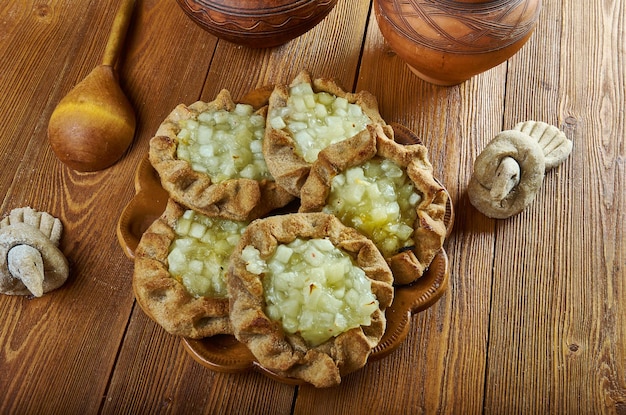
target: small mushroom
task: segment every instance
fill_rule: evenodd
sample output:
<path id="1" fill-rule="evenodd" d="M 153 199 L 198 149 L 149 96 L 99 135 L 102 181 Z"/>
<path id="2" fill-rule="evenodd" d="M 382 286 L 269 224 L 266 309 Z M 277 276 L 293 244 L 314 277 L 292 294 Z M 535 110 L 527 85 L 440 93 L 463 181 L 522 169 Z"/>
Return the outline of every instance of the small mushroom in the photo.
<path id="1" fill-rule="evenodd" d="M 493 139 L 477 158 L 474 164 L 474 171 L 468 187 L 468 193 L 471 203 L 488 217 L 501 219 L 512 216 L 522 211 L 534 198 L 542 183 L 545 171 L 545 164 L 543 152 L 536 142 L 529 140 L 527 135 L 521 132 L 509 130 L 500 133 Z"/>
<path id="2" fill-rule="evenodd" d="M 501 132 L 493 139 L 475 160 L 474 171 L 468 187 L 468 195 L 471 203 L 488 217 L 500 219 L 512 216 L 520 212 L 532 201 L 543 182 L 545 172 L 562 163 L 569 155 L 572 149 L 572 143 L 558 128 L 542 122 L 528 121 L 518 124 L 511 130 Z"/>
<path id="3" fill-rule="evenodd" d="M 519 183 L 521 176 L 521 170 L 517 160 L 509 156 L 502 159 L 496 170 L 496 174 L 494 178 L 490 192 L 490 197 L 495 200 L 504 200 Z"/>
<path id="4" fill-rule="evenodd" d="M 0 221 L 0 292 L 9 295 L 32 295 L 39 297 L 46 293 L 59 287 L 66 281 L 69 274 L 69 268 L 68 261 L 58 247 L 62 231 L 61 221 L 45 212 L 39 212 L 29 207 L 13 209 L 7 217 Z"/>

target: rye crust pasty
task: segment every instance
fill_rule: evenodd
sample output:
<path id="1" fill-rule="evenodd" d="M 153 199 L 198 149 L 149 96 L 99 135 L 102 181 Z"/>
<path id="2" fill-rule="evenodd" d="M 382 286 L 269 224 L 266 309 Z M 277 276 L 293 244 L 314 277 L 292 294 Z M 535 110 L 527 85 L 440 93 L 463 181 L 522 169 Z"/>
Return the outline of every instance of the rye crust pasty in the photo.
<path id="1" fill-rule="evenodd" d="M 207 216 L 218 216 L 234 220 L 249 220 L 263 216 L 272 210 L 285 205 L 294 198 L 276 183 L 267 169 L 262 152 L 262 142 L 265 131 L 266 106 L 255 111 L 250 105 L 235 104 L 227 90 L 222 90 L 213 101 L 208 103 L 199 101 L 187 106 L 181 104 L 172 111 L 160 126 L 150 142 L 149 157 L 151 163 L 159 174 L 162 186 L 174 200 Z"/>
<path id="2" fill-rule="evenodd" d="M 347 226 L 353 227 L 371 239 L 379 249 L 390 266 L 396 284 L 408 284 L 421 277 L 443 244 L 446 234 L 446 227 L 444 221 L 448 196 L 444 189 L 434 178 L 426 147 L 420 144 L 402 145 L 393 141 L 393 130 L 387 127 L 369 125 L 367 130 L 357 135 L 360 145 L 348 145 L 344 142 L 321 150 L 301 191 L 301 212 L 321 211 L 335 215 Z"/>
<path id="3" fill-rule="evenodd" d="M 392 275 L 385 261 L 371 241 L 353 229 L 345 226 L 334 216 L 322 213 L 293 213 L 256 220 L 248 226 L 232 256 L 228 277 L 228 287 L 230 294 L 230 318 L 236 338 L 247 346 L 261 365 L 279 375 L 303 380 L 317 387 L 327 387 L 339 384 L 343 376 L 364 366 L 372 350 L 382 338 L 386 325 L 385 310 L 393 301 Z"/>
<path id="4" fill-rule="evenodd" d="M 344 141 L 348 141 L 371 124 L 386 124 L 379 114 L 377 100 L 373 95 L 366 91 L 355 93 L 346 92 L 332 80 L 324 78 L 312 79 L 308 72 L 303 71 L 288 85 L 276 85 L 269 99 L 267 125 L 263 150 L 269 171 L 278 183 L 295 197 L 300 197 L 300 190 L 308 175 L 310 168 L 323 148 Z"/>
<path id="5" fill-rule="evenodd" d="M 135 266 L 133 276 L 133 289 L 138 302 L 147 315 L 164 328 L 169 333 L 195 339 L 221 334 L 232 334 L 229 316 L 229 303 L 226 276 L 229 257 L 248 223 L 231 221 L 226 219 L 208 217 L 188 209 L 170 199 L 164 212 L 144 233 L 135 252 Z"/>

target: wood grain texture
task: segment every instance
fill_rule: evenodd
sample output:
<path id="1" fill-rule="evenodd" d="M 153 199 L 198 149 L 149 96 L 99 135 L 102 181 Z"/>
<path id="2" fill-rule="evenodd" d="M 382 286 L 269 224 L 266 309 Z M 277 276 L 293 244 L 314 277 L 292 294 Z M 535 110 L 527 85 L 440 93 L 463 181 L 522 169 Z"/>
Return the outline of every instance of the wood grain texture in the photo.
<path id="1" fill-rule="evenodd" d="M 512 59 L 456 87 L 436 87 L 418 79 L 385 43 L 371 10 L 371 0 L 341 1 L 320 26 L 281 47 L 266 50 L 250 49 L 217 39 L 190 21 L 174 1 L 138 0 L 120 64 L 120 83 L 136 109 L 139 126 L 132 146 L 118 164 L 98 173 L 76 173 L 60 163 L 49 149 L 46 134 L 47 120 L 58 101 L 100 61 L 119 0 L 107 3 L 92 0 L 14 1 L 0 3 L 0 156 L 0 217 L 15 207 L 28 205 L 58 215 L 65 227 L 61 247 L 71 262 L 71 277 L 63 287 L 41 298 L 0 296 L 0 413 L 136 413 L 275 414 L 576 413 L 626 414 L 626 204 L 626 133 L 624 109 L 626 102 L 626 3 L 622 0 L 596 2 L 544 1 L 539 23 L 530 41 Z M 115 227 L 121 211 L 134 194 L 133 175 L 160 123 L 177 104 L 212 99 L 224 87 L 237 99 L 256 87 L 289 82 L 301 69 L 337 79 L 347 90 L 368 90 L 377 97 L 383 118 L 414 130 L 428 149 L 434 172 L 450 192 L 456 213 L 454 230 L 444 246 L 450 259 L 450 287 L 436 305 L 413 317 L 406 342 L 386 358 L 344 378 L 340 387 L 325 390 L 281 384 L 256 372 L 233 374 L 212 372 L 191 359 L 178 338 L 169 335 L 147 317 L 134 301 L 131 285 L 133 266 L 117 243 Z M 505 220 L 490 220 L 472 207 L 466 193 L 475 158 L 498 132 L 530 118 L 556 125 L 574 142 L 574 150 L 565 163 L 548 173 L 534 202 L 518 216 Z"/>
<path id="2" fill-rule="evenodd" d="M 511 60 L 510 67 L 521 75 L 507 81 L 507 91 L 533 90 L 533 94 L 507 94 L 505 125 L 510 126 L 527 119 L 538 119 L 560 126 L 574 142 L 574 151 L 565 164 L 547 174 L 537 199 L 523 214 L 505 224 L 498 224 L 494 265 L 493 310 L 490 333 L 486 404 L 493 412 L 592 413 L 624 411 L 624 324 L 617 324 L 615 311 L 625 295 L 616 267 L 607 264 L 624 263 L 624 240 L 623 227 L 624 217 L 619 207 L 624 203 L 624 191 L 615 188 L 615 177 L 625 178 L 616 149 L 624 145 L 623 116 L 603 104 L 623 101 L 623 73 L 617 76 L 616 66 L 625 59 L 614 51 L 620 35 L 615 33 L 616 3 L 593 6 L 584 13 L 561 15 L 562 8 L 546 6 L 533 41 Z M 550 65 L 529 67 L 525 62 L 540 61 L 548 56 L 561 56 L 560 61 Z M 598 105 L 589 107 L 590 93 L 609 94 L 607 99 L 590 100 Z M 582 27 L 595 28 L 598 36 L 590 36 Z M 560 18 L 565 23 L 560 29 L 553 23 Z M 609 21 L 600 25 L 594 24 L 601 17 Z M 507 247 L 512 248 L 517 254 L 508 256 Z M 609 155 L 604 149 L 600 142 L 608 143 Z M 510 397 L 506 402 L 500 398 L 504 392 Z M 603 173 L 597 169 L 601 164 L 608 168 Z M 581 187 L 588 190 L 585 195 L 575 189 Z M 560 7 L 572 10 L 565 1 Z M 581 52 L 594 50 L 589 56 Z M 608 127 L 610 138 L 603 129 Z"/>
<path id="3" fill-rule="evenodd" d="M 202 96 L 204 100 L 212 100 L 222 87 L 228 89 L 236 99 L 255 89 L 279 83 L 289 83 L 301 70 L 307 70 L 315 77 L 333 77 L 345 90 L 352 90 L 359 62 L 360 50 L 368 17 L 369 3 L 361 1 L 353 3 L 340 1 L 327 18 L 310 31 L 278 48 L 262 50 L 249 49 L 227 42 L 220 43 L 206 81 Z"/>
<path id="4" fill-rule="evenodd" d="M 493 236 L 488 233 L 493 225 L 476 217 L 464 194 L 474 156 L 478 151 L 474 144 L 499 131 L 502 117 L 502 104 L 506 73 L 503 67 L 498 67 L 462 85 L 451 88 L 439 88 L 417 80 L 403 62 L 388 49 L 372 19 L 365 50 L 361 77 L 370 82 L 359 86 L 375 93 L 380 98 L 382 113 L 386 120 L 402 123 L 416 132 L 428 149 L 435 174 L 444 184 L 451 194 L 457 214 L 453 233 L 444 246 L 448 252 L 462 251 L 464 260 L 451 262 L 450 290 L 434 307 L 414 318 L 411 333 L 407 343 L 412 354 L 400 358 L 398 378 L 407 378 L 417 393 L 410 406 L 400 401 L 391 407 L 394 412 L 406 407 L 410 413 L 456 411 L 461 407 L 472 413 L 481 409 L 485 370 L 487 332 L 490 307 L 491 265 L 489 253 L 493 251 Z M 471 92 L 478 89 L 488 91 L 489 99 L 480 99 Z M 375 66 L 381 54 L 381 49 L 386 59 Z M 389 90 L 398 91 L 389 95 Z"/>
<path id="5" fill-rule="evenodd" d="M 75 80 L 71 72 L 65 73 L 68 77 L 55 81 L 66 65 L 79 69 L 81 59 L 68 63 L 77 54 L 84 56 L 91 45 L 84 40 L 92 15 L 88 13 L 78 16 L 72 32 L 62 18 L 72 13 L 69 5 L 60 4 L 56 8 L 35 5 L 15 21 L 18 35 L 14 42 L 32 46 L 20 48 L 21 65 L 10 66 L 15 72 L 1 70 L 2 73 L 12 73 L 17 84 L 8 90 L 26 96 L 6 106 L 15 114 L 8 117 L 10 125 L 20 126 L 21 130 L 11 131 L 3 143 L 16 143 L 4 152 L 3 171 L 17 171 L 10 187 L 3 186 L 4 194 L 3 205 L 6 210 L 17 206 L 30 205 L 39 210 L 46 210 L 63 220 L 66 235 L 73 234 L 73 238 L 64 237 L 61 247 L 69 258 L 72 276 L 54 297 L 47 298 L 33 306 L 31 299 L 24 297 L 9 298 L 7 303 L 2 304 L 3 316 L 20 316 L 3 334 L 7 339 L 3 344 L 1 389 L 16 399 L 4 399 L 0 410 L 4 412 L 25 413 L 44 412 L 55 409 L 81 410 L 98 409 L 101 399 L 82 385 L 89 384 L 104 391 L 133 299 L 128 294 L 129 284 L 117 284 L 117 275 L 128 273 L 129 265 L 111 261 L 100 252 L 114 252 L 115 242 L 103 236 L 114 227 L 90 213 L 96 206 L 112 213 L 116 206 L 114 198 L 96 202 L 107 185 L 106 177 L 70 174 L 51 156 L 46 139 L 47 118 L 56 104 L 51 97 L 69 89 Z M 51 47 L 42 40 L 59 37 L 64 41 Z M 30 361 L 30 356 L 44 356 L 33 361 L 29 370 L 21 368 L 24 361 Z M 103 276 L 100 270 L 107 268 L 111 271 Z M 111 317 L 107 320 L 97 318 L 103 314 Z M 67 340 L 58 342 L 62 335 Z M 109 300 L 101 303 L 101 297 Z M 97 342 L 86 340 L 98 338 Z"/>
<path id="6" fill-rule="evenodd" d="M 289 413 L 294 399 L 295 387 L 275 382 L 258 373 L 230 374 L 213 372 L 196 363 L 183 348 L 179 338 L 170 335 L 148 318 L 137 306 L 117 364 L 120 369 L 114 375 L 104 400 L 101 413 L 203 413 L 209 414 L 248 413 Z"/>
<path id="7" fill-rule="evenodd" d="M 55 295 L 60 304 L 53 303 L 41 321 L 37 315 L 24 319 L 13 329 L 27 332 L 33 328 L 33 336 L 41 338 L 25 349 L 20 342 L 12 341 L 6 346 L 11 358 L 3 362 L 2 390 L 16 390 L 30 397 L 24 400 L 5 400 L 6 405 L 13 405 L 16 412 L 26 411 L 61 410 L 94 412 L 100 407 L 101 397 L 105 390 L 127 325 L 133 301 L 130 279 L 132 265 L 120 251 L 115 236 L 115 224 L 121 210 L 133 193 L 132 180 L 136 163 L 145 153 L 133 155 L 133 150 L 119 163 L 101 173 L 89 174 L 77 173 L 66 168 L 54 158 L 48 148 L 46 134 L 47 118 L 60 98 L 100 61 L 103 45 L 93 33 L 107 33 L 114 15 L 103 2 L 100 9 L 90 11 L 100 19 L 79 30 L 68 28 L 66 36 L 75 36 L 56 45 L 85 45 L 84 49 L 59 51 L 54 48 L 38 50 L 24 49 L 22 53 L 39 55 L 43 72 L 30 72 L 33 89 L 47 80 L 55 90 L 41 93 L 52 95 L 44 101 L 45 107 L 27 109 L 33 102 L 29 100 L 22 101 L 26 113 L 33 111 L 37 117 L 27 122 L 15 122 L 35 130 L 29 146 L 16 154 L 24 154 L 20 159 L 32 167 L 16 166 L 9 170 L 17 169 L 17 183 L 4 198 L 6 209 L 27 204 L 60 217 L 65 227 L 61 247 L 71 264 L 71 278 Z M 134 88 L 131 100 L 152 99 L 156 90 L 172 88 L 171 81 L 158 77 L 158 82 L 142 79 L 146 71 L 133 76 L 132 71 L 122 70 L 122 74 L 149 88 L 142 98 L 140 88 Z M 84 13 L 68 4 L 60 4 L 48 11 L 61 14 L 52 20 L 64 28 L 70 22 L 80 22 Z M 29 355 L 46 355 L 47 359 L 37 360 L 32 370 L 17 377 L 7 376 Z M 51 69 L 42 64 L 46 61 L 58 61 L 57 56 L 72 61 L 63 63 L 69 70 L 62 76 L 47 72 Z M 166 60 L 180 67 L 169 70 L 182 73 L 192 63 L 188 61 Z M 183 49 L 176 43 L 161 47 L 153 41 L 152 47 L 156 47 L 166 53 Z M 162 2 L 161 10 L 150 10 L 157 19 L 178 9 L 170 7 L 164 11 Z M 29 299 L 15 297 L 11 308 L 28 307 Z M 71 337 L 74 341 L 59 343 L 56 336 Z M 172 107 L 179 100 L 180 92 L 173 92 Z M 150 53 L 148 67 L 153 68 L 155 55 Z M 199 75 L 196 92 L 204 79 L 203 73 Z M 59 393 L 48 396 L 59 385 L 63 385 Z M 130 67 L 139 69 L 143 63 L 139 60 Z M 136 55 L 129 50 L 126 61 L 130 61 Z M 181 77 L 181 86 L 186 87 L 185 77 Z M 157 25 L 140 26 L 157 29 Z M 140 12 L 136 18 L 141 21 L 143 16 Z M 140 126 L 146 121 L 140 116 Z M 181 24 L 186 21 L 181 13 Z M 93 388 L 83 388 L 88 383 Z"/>
<path id="8" fill-rule="evenodd" d="M 567 221 L 580 216 L 582 221 L 573 220 L 569 236 L 573 252 L 584 252 L 583 259 L 569 253 L 566 259 L 573 258 L 572 275 L 578 275 L 563 286 L 565 305 L 581 304 L 581 308 L 563 307 L 558 317 L 561 324 L 559 343 L 567 348 L 558 355 L 562 370 L 557 377 L 563 393 L 569 395 L 577 393 L 584 397 L 578 405 L 582 411 L 608 411 L 622 413 L 626 410 L 626 336 L 622 306 L 626 299 L 624 276 L 626 260 L 626 237 L 624 232 L 626 195 L 622 184 L 625 177 L 626 133 L 624 111 L 624 45 L 626 38 L 623 28 L 625 9 L 623 2 L 609 2 L 596 4 L 584 14 L 575 15 L 570 8 L 570 2 L 564 2 L 567 10 L 563 18 L 562 44 L 568 50 L 587 51 L 585 59 L 580 59 L 561 69 L 560 120 L 570 130 L 579 148 L 572 160 L 571 175 L 572 183 L 579 184 L 590 193 L 584 196 L 576 192 L 571 193 Z M 572 385 L 564 381 L 571 373 L 581 375 L 581 383 Z M 595 36 L 587 36 L 576 27 L 587 26 L 594 28 Z M 588 80 L 586 86 L 576 81 L 577 77 Z M 571 402 L 561 401 L 561 406 L 567 409 Z"/>

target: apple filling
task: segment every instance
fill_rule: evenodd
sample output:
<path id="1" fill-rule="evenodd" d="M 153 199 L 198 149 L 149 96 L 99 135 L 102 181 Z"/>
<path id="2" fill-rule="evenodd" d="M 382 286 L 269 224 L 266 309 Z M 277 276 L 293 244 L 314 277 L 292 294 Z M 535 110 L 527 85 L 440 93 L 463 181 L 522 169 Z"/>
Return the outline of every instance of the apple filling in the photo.
<path id="1" fill-rule="evenodd" d="M 323 212 L 337 215 L 341 222 L 358 230 L 373 241 L 386 259 L 404 249 L 413 245 L 412 235 L 417 214 L 416 207 L 421 199 L 405 170 L 392 161 L 375 157 L 358 166 L 352 167 L 334 177 L 331 183 L 331 189 Z"/>
<path id="2" fill-rule="evenodd" d="M 354 264 L 352 257 L 332 244 L 329 239 L 295 239 L 292 243 L 278 245 L 272 256 L 266 260 L 262 259 L 258 250 L 249 244 L 242 252 L 242 257 L 246 263 L 248 272 L 259 275 L 264 273 L 263 282 L 267 316 L 272 320 L 281 322 L 284 330 L 292 334 L 299 333 L 304 340 L 312 346 L 316 346 L 350 329 L 371 324 L 371 316 L 379 307 L 378 301 L 372 292 L 371 283 L 363 270 Z"/>
<path id="3" fill-rule="evenodd" d="M 262 153 L 262 140 L 265 130 L 265 117 L 259 114 L 255 114 L 252 106 L 245 104 L 237 104 L 233 111 L 220 110 L 200 112 L 196 119 L 187 119 L 179 121 L 180 130 L 177 135 L 178 140 L 177 157 L 190 163 L 193 170 L 207 174 L 215 184 L 230 179 L 243 178 L 257 180 L 267 179 L 271 178 Z"/>
<path id="4" fill-rule="evenodd" d="M 336 96 L 326 92 L 315 93 L 309 83 L 300 83 L 291 87 L 286 106 L 273 109 L 268 120 L 273 129 L 281 130 L 286 129 L 292 136 L 296 144 L 296 153 L 302 157 L 306 162 L 311 163 L 317 159 L 319 152 L 330 145 L 344 140 L 351 137 L 364 130 L 371 121 L 359 105 L 351 103 L 345 98 Z"/>
<path id="5" fill-rule="evenodd" d="M 170 274 L 177 280 L 182 283 L 189 293 L 196 297 L 226 298 L 228 295 L 226 279 L 229 258 L 248 223 L 208 217 L 188 209 L 177 221 L 175 229 L 176 236 L 169 248 L 168 263 Z"/>

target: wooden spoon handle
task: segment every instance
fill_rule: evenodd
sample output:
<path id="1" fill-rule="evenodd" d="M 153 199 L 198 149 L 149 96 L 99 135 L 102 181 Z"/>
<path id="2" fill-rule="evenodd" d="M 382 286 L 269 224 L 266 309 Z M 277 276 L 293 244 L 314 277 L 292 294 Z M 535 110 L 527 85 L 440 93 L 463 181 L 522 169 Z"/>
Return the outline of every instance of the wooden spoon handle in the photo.
<path id="1" fill-rule="evenodd" d="M 135 0 L 123 0 L 116 15 L 106 46 L 102 63 L 104 65 L 114 67 L 117 62 L 131 18 L 135 2 Z"/>

